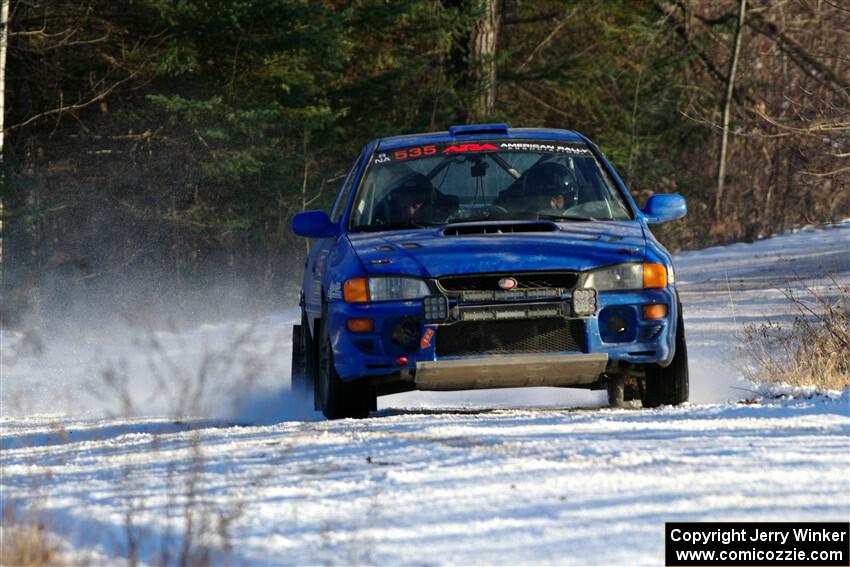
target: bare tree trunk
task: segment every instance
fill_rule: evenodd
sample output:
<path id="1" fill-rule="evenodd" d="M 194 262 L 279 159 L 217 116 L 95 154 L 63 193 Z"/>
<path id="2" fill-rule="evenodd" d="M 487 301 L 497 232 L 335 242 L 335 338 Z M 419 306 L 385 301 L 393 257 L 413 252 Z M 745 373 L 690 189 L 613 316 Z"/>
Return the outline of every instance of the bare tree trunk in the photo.
<path id="1" fill-rule="evenodd" d="M 0 189 L 6 180 L 3 172 L 4 158 L 5 126 L 5 74 L 8 37 L 9 0 L 0 0 L 3 3 L 0 6 Z M 3 192 L 0 192 L 0 290 L 3 290 L 4 254 L 4 243 L 3 239 L 4 233 L 4 213 Z"/>
<path id="2" fill-rule="evenodd" d="M 746 11 L 746 0 L 740 0 L 738 21 L 734 36 L 734 45 L 724 99 L 722 136 L 718 161 L 717 184 L 715 207 L 715 216 L 719 222 L 722 218 L 722 206 L 726 168 L 726 161 L 728 142 L 729 125 L 731 113 L 731 107 L 734 90 L 734 81 L 740 53 L 741 43 Z"/>
<path id="3" fill-rule="evenodd" d="M 307 191 L 308 185 L 310 162 L 307 152 L 309 143 L 310 131 L 305 128 L 303 138 L 303 144 L 304 166 L 301 191 L 301 202 L 300 211 L 302 212 L 306 210 L 308 203 Z M 310 248 L 310 243 L 309 239 L 304 239 L 305 243 L 305 250 L 308 255 Z"/>
<path id="4" fill-rule="evenodd" d="M 496 65 L 495 60 L 500 23 L 499 0 L 483 0 L 484 15 L 473 27 L 470 43 L 470 57 L 475 90 L 468 115 L 468 122 L 473 123 L 482 121 L 493 114 L 495 108 L 496 94 Z"/>

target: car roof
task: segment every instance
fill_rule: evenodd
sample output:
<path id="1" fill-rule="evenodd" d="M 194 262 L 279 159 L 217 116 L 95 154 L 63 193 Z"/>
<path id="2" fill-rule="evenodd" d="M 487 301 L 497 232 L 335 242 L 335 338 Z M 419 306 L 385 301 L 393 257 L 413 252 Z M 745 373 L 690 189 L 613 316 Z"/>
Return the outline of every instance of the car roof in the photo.
<path id="1" fill-rule="evenodd" d="M 405 147 L 434 144 L 493 139 L 541 140 L 579 142 L 586 141 L 580 134 L 569 130 L 544 128 L 510 128 L 503 124 L 479 124 L 475 125 L 453 126 L 448 131 L 402 135 L 382 138 L 378 140 L 376 151 L 385 151 Z"/>

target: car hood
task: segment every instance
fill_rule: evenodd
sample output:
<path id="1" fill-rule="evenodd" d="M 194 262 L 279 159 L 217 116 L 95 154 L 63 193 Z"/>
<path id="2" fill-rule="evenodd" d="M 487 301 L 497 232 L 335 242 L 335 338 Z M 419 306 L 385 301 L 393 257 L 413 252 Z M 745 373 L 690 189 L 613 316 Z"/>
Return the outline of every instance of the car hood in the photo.
<path id="1" fill-rule="evenodd" d="M 646 243 L 640 223 L 633 221 L 616 221 L 563 223 L 538 222 L 520 223 L 468 223 L 446 227 L 366 233 L 352 233 L 348 235 L 354 249 L 369 274 L 400 274 L 424 277 L 438 277 L 456 274 L 514 272 L 523 271 L 582 270 L 629 261 L 643 261 Z"/>

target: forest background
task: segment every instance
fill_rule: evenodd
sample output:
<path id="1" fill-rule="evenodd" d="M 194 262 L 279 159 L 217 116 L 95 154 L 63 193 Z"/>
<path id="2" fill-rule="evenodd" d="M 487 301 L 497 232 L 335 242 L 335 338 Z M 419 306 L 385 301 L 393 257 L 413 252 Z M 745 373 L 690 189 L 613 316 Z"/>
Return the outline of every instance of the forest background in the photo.
<path id="1" fill-rule="evenodd" d="M 578 130 L 599 144 L 641 203 L 653 193 L 682 193 L 691 207 L 685 220 L 658 227 L 659 238 L 673 250 L 758 238 L 800 225 L 850 218 L 850 4 L 845 0 L 375 0 L 4 0 L 3 55 L 2 200 L 2 324 L 13 326 L 40 312 L 80 317 L 94 305 L 129 316 L 160 312 L 185 315 L 290 305 L 299 286 L 306 246 L 288 231 L 294 212 L 329 206 L 345 174 L 365 141 L 379 136 L 445 129 L 453 123 L 491 122 Z"/>

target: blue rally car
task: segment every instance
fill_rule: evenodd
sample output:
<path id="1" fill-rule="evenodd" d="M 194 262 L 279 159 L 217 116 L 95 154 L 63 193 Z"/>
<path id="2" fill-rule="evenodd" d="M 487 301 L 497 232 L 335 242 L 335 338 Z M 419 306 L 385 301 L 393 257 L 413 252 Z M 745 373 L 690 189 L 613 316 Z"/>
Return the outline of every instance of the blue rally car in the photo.
<path id="1" fill-rule="evenodd" d="M 684 403 L 688 397 L 688 366 L 682 315 L 670 253 L 653 237 L 647 225 L 684 217 L 687 204 L 680 195 L 655 195 L 639 210 L 621 179 L 597 147 L 583 135 L 567 130 L 509 128 L 503 124 L 453 126 L 446 132 L 391 137 L 368 142 L 348 174 L 329 216 L 325 211 L 305 211 L 292 218 L 293 232 L 315 240 L 306 263 L 301 296 L 301 323 L 293 328 L 293 389 L 312 394 L 314 403 L 328 418 L 365 417 L 376 407 L 376 396 L 412 390 L 446 390 L 542 386 L 607 389 L 611 405 L 639 398 L 645 407 Z"/>

